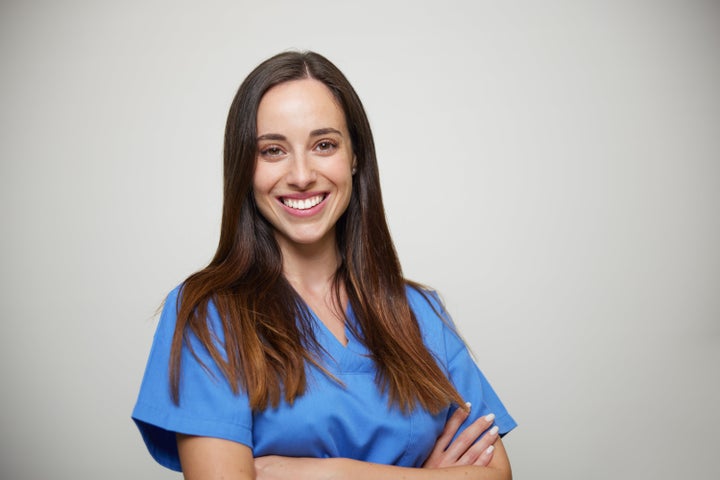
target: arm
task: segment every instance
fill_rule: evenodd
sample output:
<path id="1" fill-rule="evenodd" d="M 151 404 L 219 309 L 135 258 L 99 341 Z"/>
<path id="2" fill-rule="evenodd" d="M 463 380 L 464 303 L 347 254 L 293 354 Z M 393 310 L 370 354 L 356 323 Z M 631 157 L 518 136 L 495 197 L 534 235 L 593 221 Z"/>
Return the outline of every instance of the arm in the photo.
<path id="1" fill-rule="evenodd" d="M 467 479 L 488 480 L 510 480 L 512 476 L 508 458 L 496 427 L 490 428 L 494 419 L 492 415 L 481 417 L 470 425 L 451 443 L 453 437 L 468 415 L 468 410 L 458 409 L 448 421 L 435 446 L 422 468 L 413 468 L 379 464 L 341 458 L 324 459 L 271 456 L 255 458 L 258 480 L 283 480 L 292 479 L 307 480 L 354 479 L 363 480 L 367 478 L 395 480 L 399 478 L 421 480 Z M 486 431 L 485 435 L 478 439 Z"/>
<path id="2" fill-rule="evenodd" d="M 501 440 L 497 439 L 492 459 L 487 466 L 472 465 L 417 469 L 384 465 L 372 464 L 343 459 L 336 459 L 340 464 L 335 471 L 335 475 L 326 478 L 340 478 L 350 480 L 372 478 L 378 480 L 404 478 L 410 480 L 445 480 L 464 479 L 487 480 L 511 480 L 512 476 L 508 458 Z"/>
<path id="3" fill-rule="evenodd" d="M 255 471 L 252 453 L 251 449 L 244 444 L 216 438 L 192 436 L 177 434 L 177 445 L 185 480 L 256 480 Z"/>
<path id="4" fill-rule="evenodd" d="M 510 480 L 512 477 L 508 459 L 501 441 L 497 439 L 492 459 L 486 467 L 473 465 L 432 468 L 413 468 L 369 463 L 355 460 L 339 458 L 323 459 L 276 457 L 263 457 L 255 460 L 258 471 L 258 480 L 285 480 L 290 478 L 300 480 L 365 480 L 369 478 L 377 480 L 395 480 L 399 479 L 416 480 L 452 480 L 456 479 L 495 480 Z"/>

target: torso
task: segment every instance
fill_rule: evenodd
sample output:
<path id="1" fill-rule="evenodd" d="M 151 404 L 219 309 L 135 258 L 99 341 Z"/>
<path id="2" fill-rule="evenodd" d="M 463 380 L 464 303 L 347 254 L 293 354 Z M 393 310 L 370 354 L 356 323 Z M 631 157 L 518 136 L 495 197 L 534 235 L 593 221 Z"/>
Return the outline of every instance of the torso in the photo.
<path id="1" fill-rule="evenodd" d="M 350 329 L 343 326 L 342 336 L 346 341 L 340 342 L 338 332 L 333 332 L 314 314 L 316 338 L 322 348 L 321 363 L 342 385 L 316 368 L 308 365 L 308 391 L 302 396 L 296 398 L 292 406 L 282 402 L 279 408 L 255 413 L 253 419 L 254 455 L 275 455 L 314 457 L 345 457 L 380 463 L 410 466 L 420 466 L 443 427 L 447 416 L 447 409 L 434 415 L 420 408 L 406 415 L 395 406 L 389 406 L 387 394 L 379 391 L 376 381 L 377 372 L 369 351 L 352 333 Z M 355 322 L 353 312 L 348 310 L 349 322 Z"/>

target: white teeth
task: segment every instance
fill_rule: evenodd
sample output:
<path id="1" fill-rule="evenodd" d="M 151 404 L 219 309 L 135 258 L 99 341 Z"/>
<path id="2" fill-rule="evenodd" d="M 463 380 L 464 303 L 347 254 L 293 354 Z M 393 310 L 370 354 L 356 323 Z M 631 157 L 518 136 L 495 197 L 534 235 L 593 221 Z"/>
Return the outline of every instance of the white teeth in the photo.
<path id="1" fill-rule="evenodd" d="M 324 199 L 324 195 L 318 195 L 313 197 L 305 199 L 297 199 L 283 198 L 282 200 L 283 204 L 291 208 L 301 210 L 305 210 L 313 207 L 320 203 Z"/>

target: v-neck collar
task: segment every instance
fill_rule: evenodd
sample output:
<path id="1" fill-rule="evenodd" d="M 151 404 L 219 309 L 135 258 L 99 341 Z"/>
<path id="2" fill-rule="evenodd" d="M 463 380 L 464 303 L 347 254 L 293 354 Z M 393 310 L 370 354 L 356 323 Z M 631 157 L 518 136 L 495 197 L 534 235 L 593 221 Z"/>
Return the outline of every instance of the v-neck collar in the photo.
<path id="1" fill-rule="evenodd" d="M 367 348 L 353 333 L 348 324 L 350 322 L 356 325 L 356 320 L 353 312 L 350 306 L 347 306 L 346 313 L 345 336 L 347 340 L 347 345 L 343 345 L 341 341 L 337 338 L 315 313 L 311 308 L 307 307 L 314 322 L 316 337 L 318 341 L 330 358 L 328 358 L 326 367 L 330 369 L 333 373 L 374 373 L 374 363 Z"/>

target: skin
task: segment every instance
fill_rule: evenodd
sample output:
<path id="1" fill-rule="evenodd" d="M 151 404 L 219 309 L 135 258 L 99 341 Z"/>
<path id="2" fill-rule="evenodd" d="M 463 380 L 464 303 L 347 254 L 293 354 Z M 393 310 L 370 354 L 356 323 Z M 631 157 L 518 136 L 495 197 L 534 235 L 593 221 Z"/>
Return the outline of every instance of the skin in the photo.
<path id="1" fill-rule="evenodd" d="M 465 411 L 458 409 L 447 423 L 424 467 L 420 469 L 376 464 L 341 458 L 322 459 L 269 456 L 253 459 L 251 449 L 243 444 L 215 438 L 189 436 L 178 434 L 177 440 L 184 476 L 188 480 L 320 480 L 333 479 L 364 480 L 368 478 L 393 480 L 397 479 L 434 480 L 475 479 L 511 480 L 512 476 L 507 456 L 501 440 L 494 434 L 485 435 L 473 445 L 474 434 L 488 430 L 492 422 L 485 417 L 478 419 L 461 433 L 455 441 L 448 445 L 449 441 L 467 416 Z M 489 446 L 495 447 L 488 453 Z"/>
<path id="2" fill-rule="evenodd" d="M 332 279 L 340 262 L 335 242 L 335 224 L 347 207 L 352 193 L 352 178 L 355 161 L 343 111 L 325 85 L 312 78 L 283 83 L 270 89 L 261 100 L 257 115 L 258 155 L 253 183 L 255 201 L 261 213 L 275 228 L 275 236 L 283 254 L 283 267 L 286 278 L 339 341 L 346 345 L 343 314 L 332 293 Z M 178 448 L 185 478 L 189 480 L 250 480 L 391 479 L 444 480 L 461 479 L 511 479 L 511 472 L 507 455 L 490 416 L 482 417 L 471 424 L 451 443 L 453 437 L 469 414 L 469 410 L 458 408 L 449 420 L 422 468 L 410 468 L 376 464 L 341 458 L 324 459 L 271 456 L 254 458 L 250 447 L 223 439 L 177 435 Z M 286 199 L 320 204 L 308 209 L 292 209 L 283 203 Z M 347 302 L 341 291 L 341 304 Z"/>
<path id="3" fill-rule="evenodd" d="M 340 260 L 335 244 L 335 224 L 346 209 L 352 193 L 352 171 L 355 161 L 343 111 L 325 85 L 313 78 L 282 83 L 269 90 L 262 98 L 257 114 L 258 154 L 253 185 L 255 200 L 261 213 L 275 228 L 275 236 L 283 254 L 283 268 L 286 277 L 310 307 L 342 344 L 346 344 L 343 313 L 331 292 L 331 282 Z M 312 198 L 321 195 L 325 198 L 316 208 L 320 211 L 308 216 L 300 216 L 297 210 L 287 208 L 281 201 L 287 198 Z M 341 305 L 347 300 L 341 294 Z"/>

